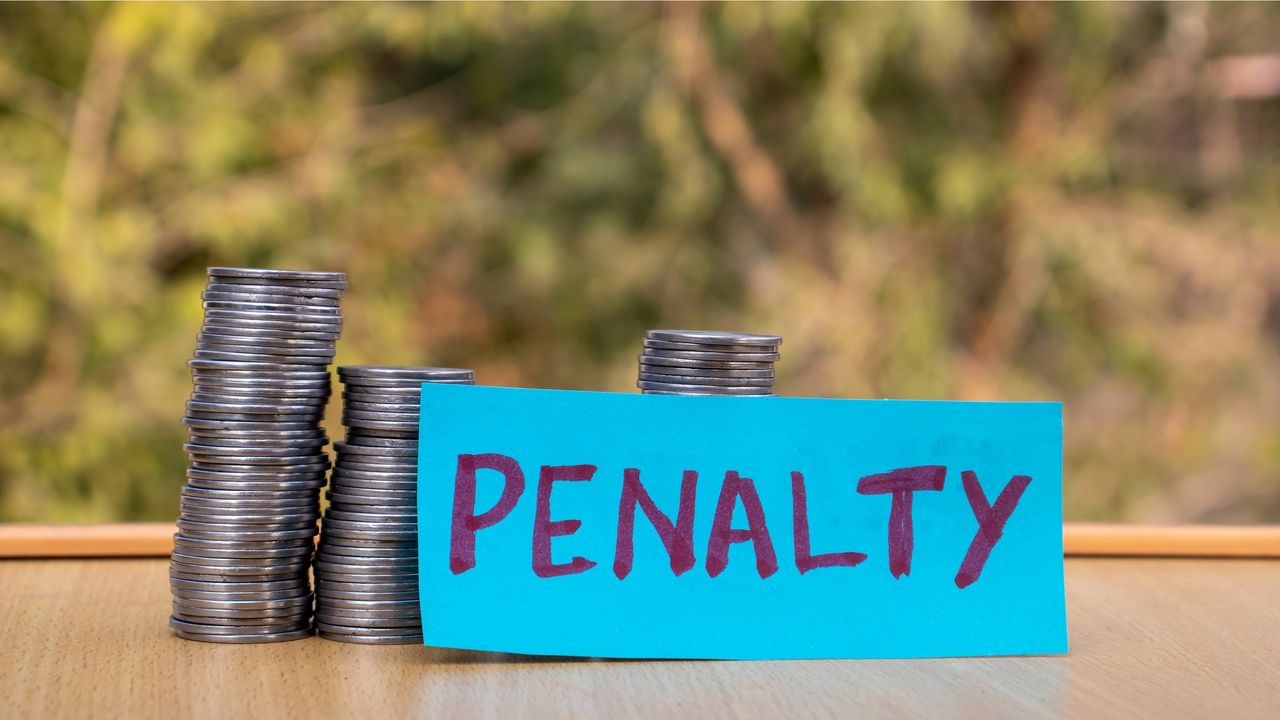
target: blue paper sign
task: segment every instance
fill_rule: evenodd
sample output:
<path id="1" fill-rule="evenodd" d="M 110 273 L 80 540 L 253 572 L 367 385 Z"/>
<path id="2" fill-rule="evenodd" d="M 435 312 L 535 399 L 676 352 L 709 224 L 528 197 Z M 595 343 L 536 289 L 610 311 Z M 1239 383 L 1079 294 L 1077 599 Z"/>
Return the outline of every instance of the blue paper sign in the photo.
<path id="1" fill-rule="evenodd" d="M 1062 653 L 1067 651 L 1062 549 L 1061 404 L 665 396 L 423 384 L 418 484 L 420 580 L 425 645 L 534 654 L 639 658 L 888 658 Z"/>

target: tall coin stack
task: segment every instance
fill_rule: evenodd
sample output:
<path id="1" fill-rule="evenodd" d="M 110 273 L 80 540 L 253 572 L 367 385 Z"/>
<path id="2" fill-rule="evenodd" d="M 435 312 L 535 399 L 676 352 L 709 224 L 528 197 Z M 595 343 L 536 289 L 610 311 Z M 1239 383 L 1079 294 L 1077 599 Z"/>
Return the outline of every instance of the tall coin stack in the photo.
<path id="1" fill-rule="evenodd" d="M 472 370 L 423 367 L 345 366 L 337 368 L 343 389 L 345 442 L 336 444 L 337 456 L 327 496 L 329 503 L 322 524 L 322 533 L 315 561 L 317 630 L 322 637 L 338 641 L 373 644 L 421 643 L 423 639 L 419 603 L 416 493 L 421 382 L 475 384 Z"/>
<path id="2" fill-rule="evenodd" d="M 639 361 L 638 386 L 644 394 L 772 396 L 775 376 L 774 364 L 780 357 L 781 336 L 727 332 L 692 330 L 650 330 L 646 335 Z"/>
<path id="3" fill-rule="evenodd" d="M 327 437 L 320 424 L 330 392 L 329 368 L 341 328 L 340 299 L 347 282 L 343 273 L 211 268 L 204 299 L 204 320 L 191 364 L 194 386 L 184 421 L 191 439 L 184 447 L 190 457 L 170 569 L 173 609 L 170 626 L 179 637 L 209 642 L 248 643 L 291 640 L 312 634 L 312 597 L 308 574 L 317 527 L 318 495 L 328 468 Z"/>

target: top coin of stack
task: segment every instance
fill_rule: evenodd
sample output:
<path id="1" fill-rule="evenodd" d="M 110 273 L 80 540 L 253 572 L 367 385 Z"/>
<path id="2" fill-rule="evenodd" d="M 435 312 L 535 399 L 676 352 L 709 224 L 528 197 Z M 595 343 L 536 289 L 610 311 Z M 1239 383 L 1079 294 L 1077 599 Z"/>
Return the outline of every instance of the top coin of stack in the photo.
<path id="1" fill-rule="evenodd" d="M 779 358 L 781 336 L 701 330 L 650 330 L 646 335 L 639 361 L 639 376 L 637 385 L 645 394 L 771 396 L 775 377 L 774 364 Z"/>
<path id="2" fill-rule="evenodd" d="M 343 274 L 211 267 L 204 299 L 204 319 L 191 365 L 195 387 L 184 418 L 191 440 L 184 446 L 191 460 L 182 497 L 170 572 L 173 601 L 172 630 L 181 637 L 211 642 L 267 642 L 305 637 L 311 633 L 312 598 L 308 574 L 318 513 L 318 494 L 326 479 L 328 438 L 319 424 L 330 394 L 329 369 L 341 329 L 340 296 L 347 283 Z"/>

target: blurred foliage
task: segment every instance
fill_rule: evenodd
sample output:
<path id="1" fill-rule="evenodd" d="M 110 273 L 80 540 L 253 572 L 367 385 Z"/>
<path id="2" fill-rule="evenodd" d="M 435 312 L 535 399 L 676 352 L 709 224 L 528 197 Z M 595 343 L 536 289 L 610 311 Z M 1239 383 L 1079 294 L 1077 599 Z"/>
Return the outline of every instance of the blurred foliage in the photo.
<path id="1" fill-rule="evenodd" d="M 1064 400 L 1068 519 L 1280 521 L 1280 59 L 1280 8 L 1272 4 L 733 4 L 716 6 L 625 4 L 247 4 L 0 4 L 0 520 L 170 519 L 183 478 L 182 411 L 207 264 L 346 270 L 351 278 L 338 363 L 425 363 L 474 367 L 485 384 L 630 390 L 640 337 L 647 327 L 680 326 L 770 331 L 786 335 L 778 388 L 786 395 Z"/>

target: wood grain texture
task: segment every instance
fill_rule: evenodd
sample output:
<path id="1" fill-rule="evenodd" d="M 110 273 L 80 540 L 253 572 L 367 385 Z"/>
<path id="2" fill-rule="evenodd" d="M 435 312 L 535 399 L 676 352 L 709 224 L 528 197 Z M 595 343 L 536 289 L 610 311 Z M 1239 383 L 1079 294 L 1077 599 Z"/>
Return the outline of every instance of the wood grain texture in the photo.
<path id="1" fill-rule="evenodd" d="M 0 524 L 0 558 L 48 557 L 167 557 L 172 549 L 176 526 L 172 523 L 152 523 L 68 524 Z"/>
<path id="2" fill-rule="evenodd" d="M 1064 553 L 1069 556 L 1227 557 L 1263 557 L 1280 558 L 1280 526 L 1155 526 L 1067 523 L 1064 527 Z M 168 523 L 123 523 L 86 525 L 32 524 L 0 524 L 0 558 L 43 557 L 166 557 L 171 551 L 174 526 Z"/>
<path id="3" fill-rule="evenodd" d="M 287 717 L 799 717 L 1132 718 L 1275 718 L 1280 698 L 1280 562 L 1263 560 L 1070 559 L 1066 564 L 1071 647 L 1069 656 L 885 661 L 703 662 L 632 662 L 577 660 L 437 650 L 414 646 L 366 647 L 313 639 L 274 645 L 224 646 L 181 641 L 166 630 L 169 598 L 164 560 L 116 560 L 11 560 L 0 562 L 0 614 L 6 632 L 0 646 L 0 692 L 4 717 L 217 718 Z"/>

